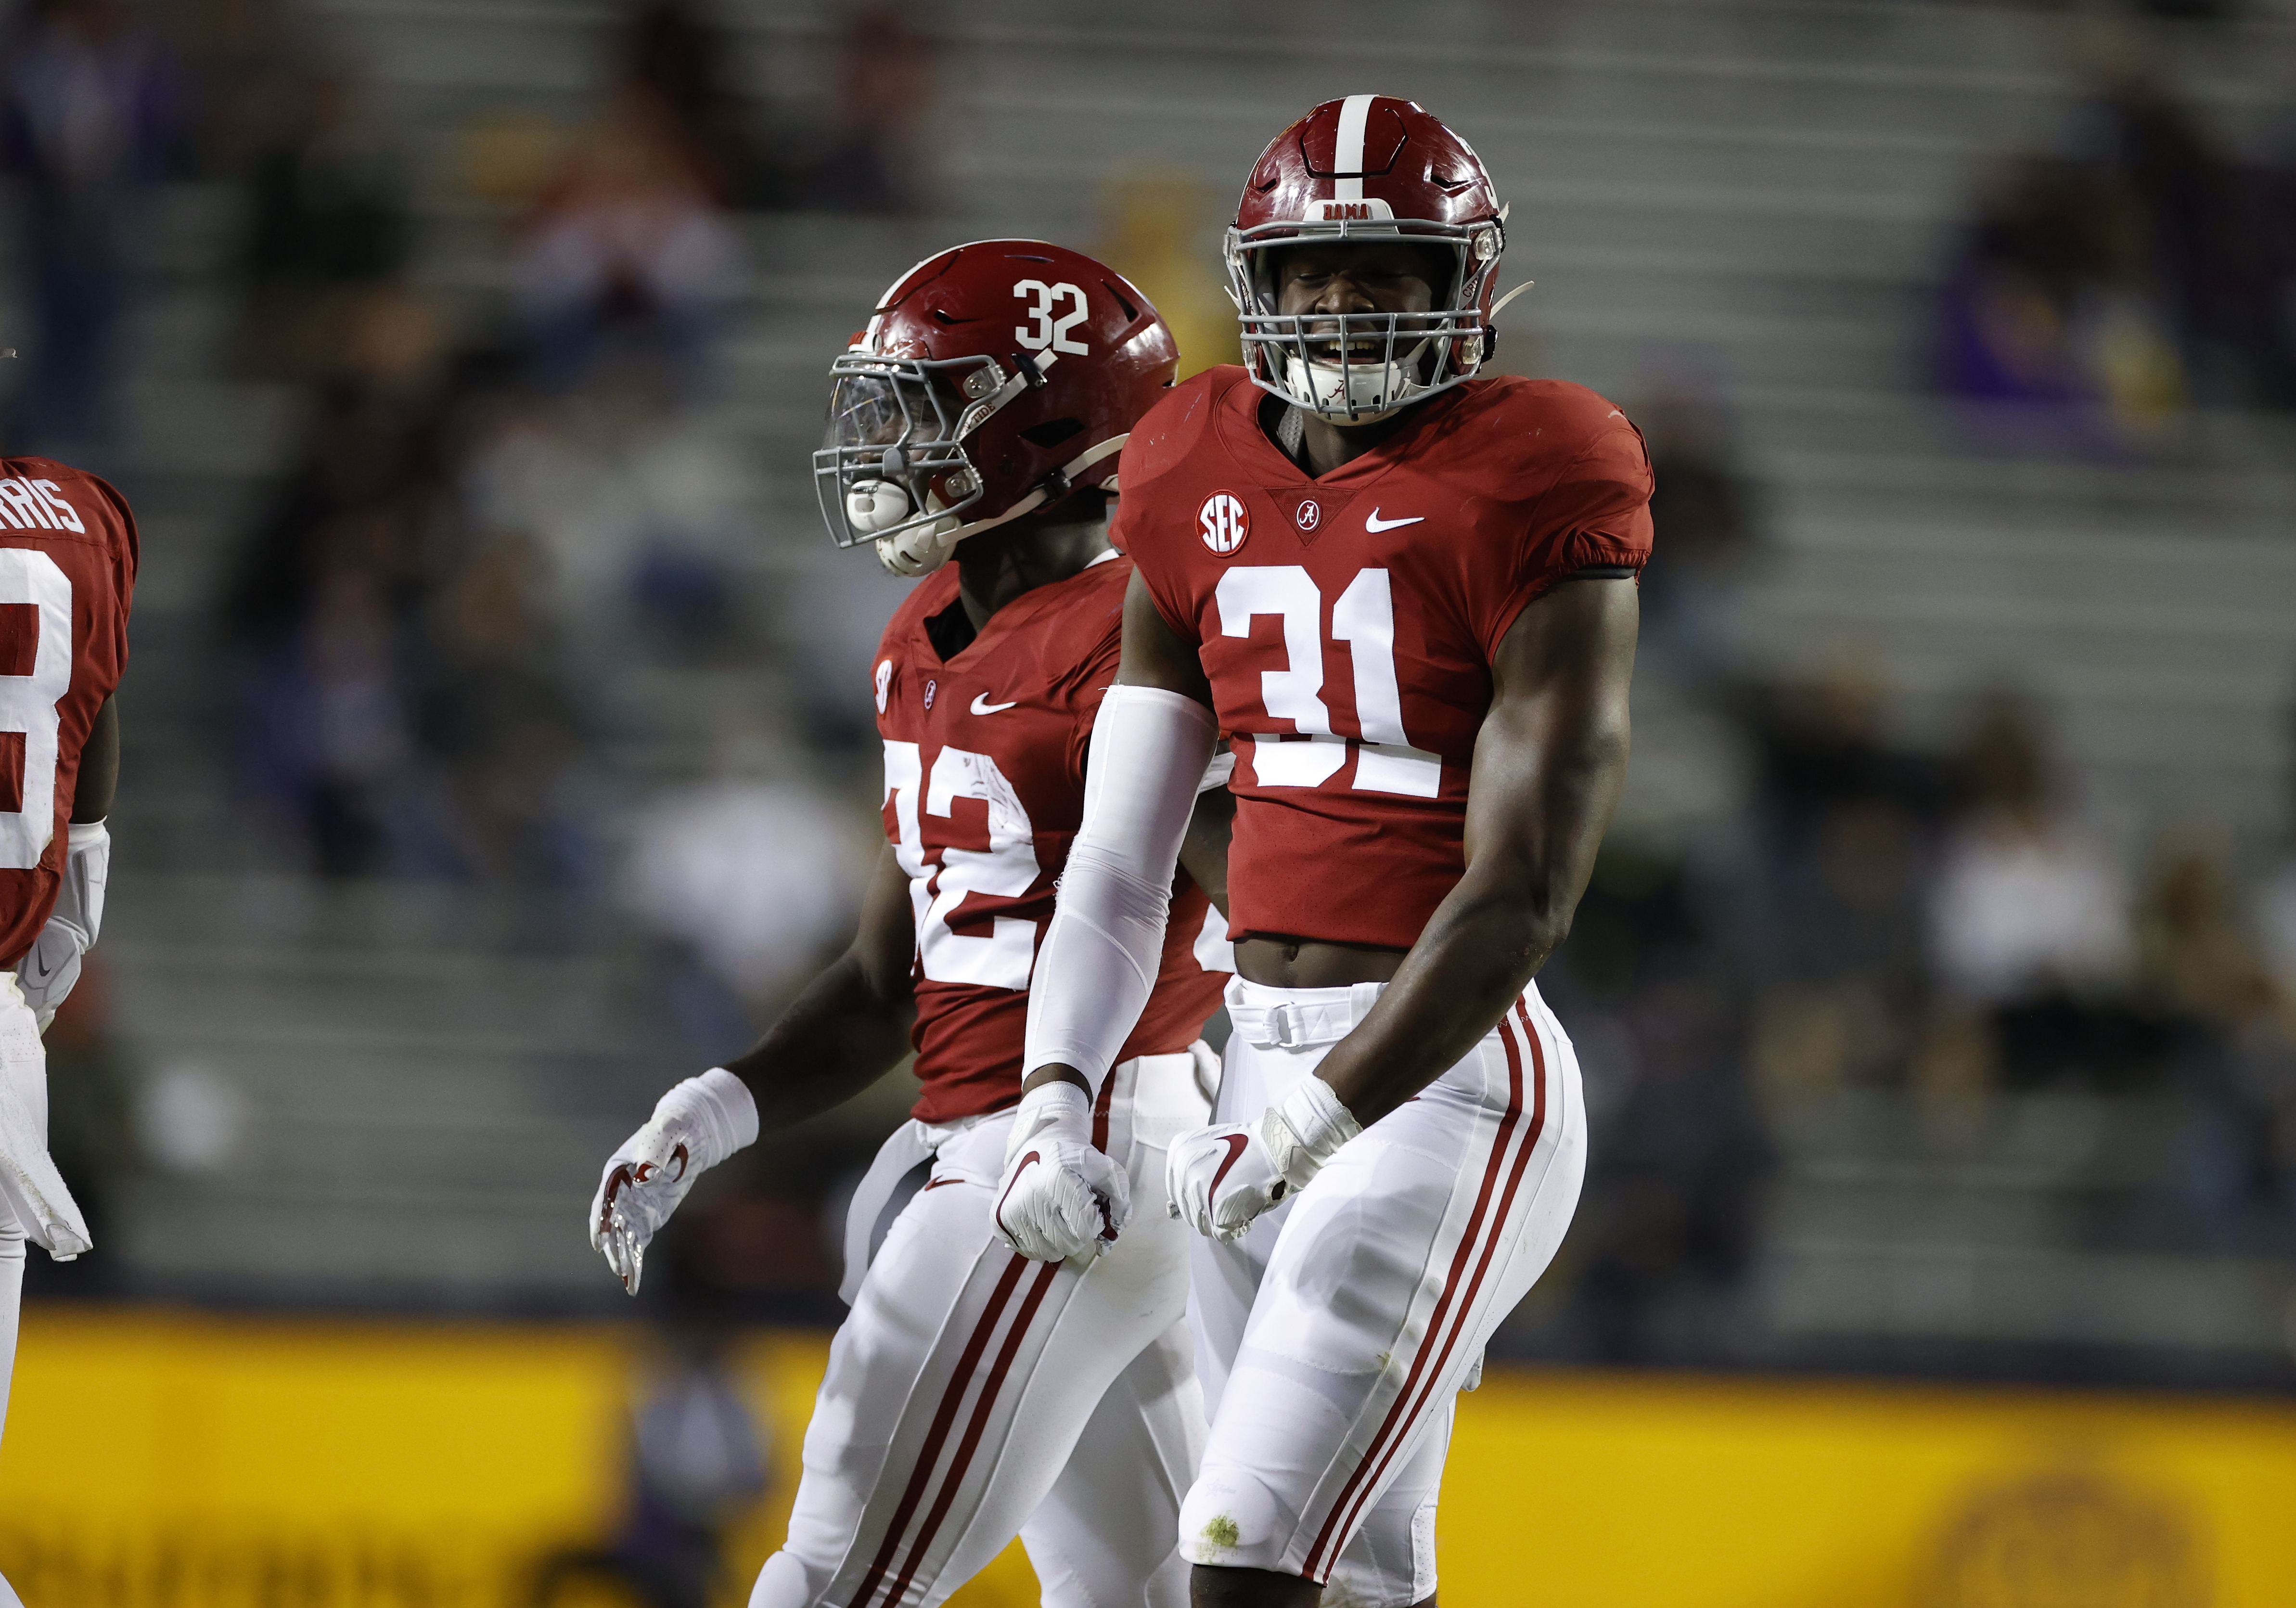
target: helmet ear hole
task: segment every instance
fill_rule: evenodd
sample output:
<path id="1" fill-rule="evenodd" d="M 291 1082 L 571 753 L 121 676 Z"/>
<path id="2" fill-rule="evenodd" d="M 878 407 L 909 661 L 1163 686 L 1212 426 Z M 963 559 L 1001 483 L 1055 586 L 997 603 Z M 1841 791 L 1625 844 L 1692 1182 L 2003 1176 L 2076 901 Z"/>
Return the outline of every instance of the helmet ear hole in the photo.
<path id="1" fill-rule="evenodd" d="M 1083 420 L 1071 416 L 1031 426 L 1019 432 L 1023 439 L 1040 448 L 1050 449 L 1082 432 L 1085 428 Z"/>

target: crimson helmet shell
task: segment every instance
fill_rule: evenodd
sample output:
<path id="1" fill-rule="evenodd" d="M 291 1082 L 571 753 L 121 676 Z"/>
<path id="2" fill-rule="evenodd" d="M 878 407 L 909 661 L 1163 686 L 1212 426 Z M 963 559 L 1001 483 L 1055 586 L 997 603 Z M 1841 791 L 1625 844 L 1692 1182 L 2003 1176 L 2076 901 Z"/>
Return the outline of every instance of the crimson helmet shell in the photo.
<path id="1" fill-rule="evenodd" d="M 1490 318 L 1498 260 L 1505 245 L 1505 211 L 1483 164 L 1465 141 L 1414 102 L 1385 95 L 1354 95 L 1321 103 L 1269 143 L 1245 185 L 1225 247 L 1232 294 L 1238 304 L 1246 360 L 1255 382 L 1295 404 L 1335 419 L 1365 423 L 1472 377 L 1492 346 Z M 1352 314 L 1335 332 L 1332 316 L 1289 316 L 1278 313 L 1272 260 L 1281 249 L 1309 242 L 1400 240 L 1440 247 L 1450 253 L 1455 271 L 1428 315 Z M 1317 361 L 1308 335 L 1310 322 L 1321 335 L 1338 334 L 1336 361 Z M 1378 362 L 1349 360 L 1365 340 L 1381 343 Z"/>
<path id="2" fill-rule="evenodd" d="M 1039 241 L 991 240 L 955 247 L 920 262 L 892 284 L 848 351 L 834 362 L 828 442 L 814 455 L 816 488 L 832 536 L 841 546 L 873 542 L 888 570 L 903 576 L 930 573 L 964 537 L 1050 505 L 1082 486 L 1113 488 L 1119 451 L 1133 425 L 1176 380 L 1177 342 L 1145 296 L 1121 275 L 1086 254 Z"/>

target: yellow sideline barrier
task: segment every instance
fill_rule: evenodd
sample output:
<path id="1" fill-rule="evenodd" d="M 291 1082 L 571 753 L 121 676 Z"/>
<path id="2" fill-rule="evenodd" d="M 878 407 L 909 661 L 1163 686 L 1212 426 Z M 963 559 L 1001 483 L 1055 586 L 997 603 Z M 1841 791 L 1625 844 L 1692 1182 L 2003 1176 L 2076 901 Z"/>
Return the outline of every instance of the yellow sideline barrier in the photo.
<path id="1" fill-rule="evenodd" d="M 2296 1602 L 2296 1414 L 2289 1404 L 1891 1386 L 1495 1371 L 1462 1405 L 1441 1519 L 1442 1600 L 1458 1608 L 2273 1608 Z M 621 1494 L 626 1405 L 648 1368 L 647 1338 L 620 1326 L 292 1321 L 37 1307 L 28 1314 L 0 1469 L 0 1564 L 32 1608 L 527 1608 L 537 1560 L 607 1535 Z M 739 1364 L 773 1440 L 774 1492 L 739 1524 L 726 1604 L 744 1601 L 748 1574 L 780 1537 L 826 1340 L 812 1333 L 766 1333 L 744 1343 Z M 1016 1549 L 955 1599 L 964 1608 L 1017 1608 L 1034 1600 L 1033 1580 Z M 623 1608 L 623 1597 L 562 1593 L 551 1608 Z"/>

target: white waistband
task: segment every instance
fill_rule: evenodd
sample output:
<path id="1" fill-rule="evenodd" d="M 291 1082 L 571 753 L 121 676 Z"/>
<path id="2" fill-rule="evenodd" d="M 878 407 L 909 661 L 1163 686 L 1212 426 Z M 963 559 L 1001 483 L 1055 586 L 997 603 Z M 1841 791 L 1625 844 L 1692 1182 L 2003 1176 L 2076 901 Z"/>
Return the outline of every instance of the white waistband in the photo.
<path id="1" fill-rule="evenodd" d="M 1254 983 L 1237 976 L 1226 987 L 1225 1000 L 1234 1031 L 1255 1047 L 1301 1048 L 1332 1043 L 1345 1036 L 1366 1014 L 1386 985 L 1374 981 L 1328 989 L 1283 989 Z"/>

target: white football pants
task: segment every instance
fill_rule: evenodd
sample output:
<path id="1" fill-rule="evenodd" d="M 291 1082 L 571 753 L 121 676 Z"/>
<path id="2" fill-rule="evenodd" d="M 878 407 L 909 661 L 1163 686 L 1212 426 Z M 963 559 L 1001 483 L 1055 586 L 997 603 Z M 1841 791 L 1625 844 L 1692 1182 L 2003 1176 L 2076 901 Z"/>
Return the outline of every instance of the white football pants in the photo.
<path id="1" fill-rule="evenodd" d="M 0 1076 L 36 1126 L 39 1142 L 45 1144 L 47 1124 L 47 1094 L 45 1057 L 35 1015 L 22 998 L 12 970 L 0 971 Z M 18 1341 L 27 1242 L 25 1232 L 4 1195 L 0 1195 L 0 1429 L 4 1429 Z M 4 1577 L 0 1577 L 0 1608 L 21 1608 L 20 1601 Z"/>
<path id="2" fill-rule="evenodd" d="M 927 1608 L 946 1599 L 1020 1536 L 1051 1608 L 1184 1608 L 1188 1574 L 1176 1550 L 1179 1502 L 1193 1476 L 1206 1427 L 1185 1326 L 1189 1231 L 1168 1216 L 1163 1169 L 1170 1138 L 1209 1120 L 1212 1054 L 1200 1044 L 1193 1054 L 1138 1058 L 1114 1068 L 1095 1112 L 1095 1143 L 1129 1173 L 1132 1212 L 1108 1253 L 1054 1265 L 1023 1259 L 997 1238 L 992 1218 L 1013 1113 L 933 1127 L 912 1121 L 888 1141 L 855 1200 L 849 1222 L 848 1319 L 837 1333 L 805 1442 L 802 1475 L 784 1547 L 764 1563 L 750 1608 Z M 931 1175 L 898 1215 L 872 1259 L 867 1245 L 894 1183 L 930 1157 Z"/>
<path id="3" fill-rule="evenodd" d="M 1484 1344 L 1553 1259 L 1575 1208 L 1584 1173 L 1587 1136 L 1578 1071 L 1570 1042 L 1532 986 L 1459 1064 L 1341 1148 L 1305 1190 L 1259 1218 L 1233 1244 L 1197 1236 L 1193 1248 L 1196 1359 L 1212 1419 L 1199 1477 L 1182 1505 L 1181 1553 L 1193 1563 L 1283 1571 L 1333 1587 L 1327 1600 L 1370 1608 L 1403 1608 L 1435 1590 L 1434 1514 L 1456 1394 L 1479 1382 Z M 1283 990 L 1234 979 L 1226 992 L 1233 1027 L 1218 1099 L 1218 1122 L 1250 1122 L 1313 1069 L 1377 999 L 1382 985 Z"/>

